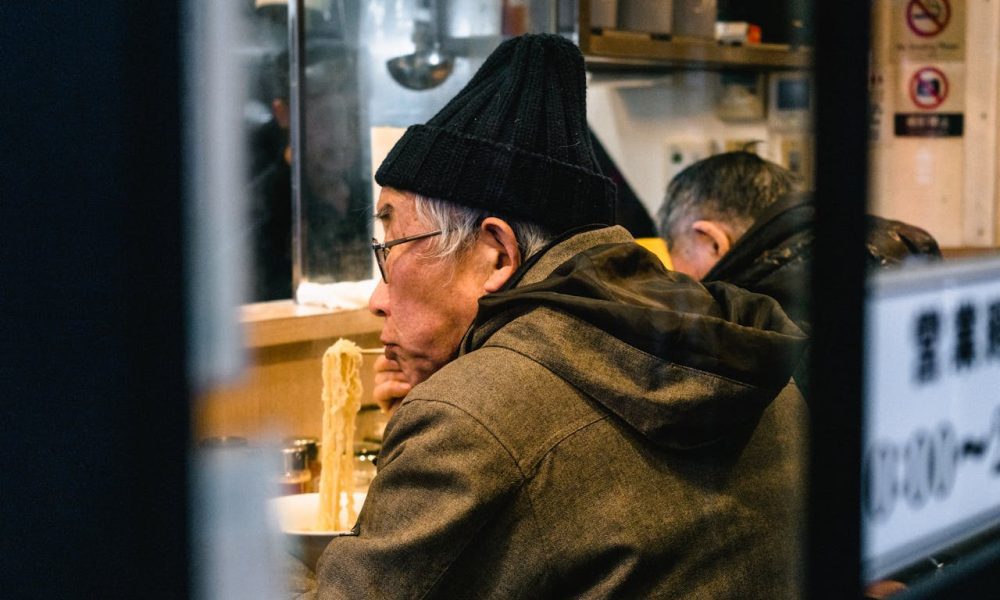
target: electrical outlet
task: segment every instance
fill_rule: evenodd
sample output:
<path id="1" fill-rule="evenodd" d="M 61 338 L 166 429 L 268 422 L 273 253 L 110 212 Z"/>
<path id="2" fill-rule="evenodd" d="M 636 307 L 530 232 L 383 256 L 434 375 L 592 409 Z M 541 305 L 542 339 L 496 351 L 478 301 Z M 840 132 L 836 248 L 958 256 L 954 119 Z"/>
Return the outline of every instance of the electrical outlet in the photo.
<path id="1" fill-rule="evenodd" d="M 667 140 L 664 147 L 665 155 L 665 180 L 668 184 L 677 174 L 690 165 L 711 155 L 711 145 L 708 140 L 695 138 L 675 138 Z"/>

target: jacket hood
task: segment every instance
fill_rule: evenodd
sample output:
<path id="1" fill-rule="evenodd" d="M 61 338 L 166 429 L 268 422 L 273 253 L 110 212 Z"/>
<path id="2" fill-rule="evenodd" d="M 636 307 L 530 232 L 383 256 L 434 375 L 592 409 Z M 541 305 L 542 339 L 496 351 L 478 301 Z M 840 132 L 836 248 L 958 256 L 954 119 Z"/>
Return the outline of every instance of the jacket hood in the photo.
<path id="1" fill-rule="evenodd" d="M 701 282 L 724 281 L 748 290 L 775 298 L 789 316 L 808 333 L 811 319 L 809 304 L 810 284 L 810 272 L 814 243 L 815 208 L 807 195 L 789 195 L 769 207 L 704 276 Z"/>
<path id="2" fill-rule="evenodd" d="M 609 227 L 566 236 L 527 261 L 504 290 L 481 298 L 477 317 L 462 343 L 462 354 L 486 346 L 503 346 L 531 358 L 565 379 L 660 446 L 689 448 L 708 444 L 734 434 L 753 422 L 788 382 L 804 348 L 805 336 L 772 299 L 720 282 L 703 285 L 679 273 L 666 271 L 656 256 L 634 243 L 633 238 L 621 227 Z"/>
<path id="3" fill-rule="evenodd" d="M 810 328 L 810 271 L 815 244 L 816 208 L 811 194 L 788 194 L 767 208 L 704 277 L 702 281 L 724 281 L 775 298 L 791 318 L 808 333 Z M 866 237 L 864 257 L 869 269 L 897 266 L 908 260 L 938 260 L 941 256 L 938 245 L 932 236 L 923 229 L 903 222 L 865 215 Z"/>

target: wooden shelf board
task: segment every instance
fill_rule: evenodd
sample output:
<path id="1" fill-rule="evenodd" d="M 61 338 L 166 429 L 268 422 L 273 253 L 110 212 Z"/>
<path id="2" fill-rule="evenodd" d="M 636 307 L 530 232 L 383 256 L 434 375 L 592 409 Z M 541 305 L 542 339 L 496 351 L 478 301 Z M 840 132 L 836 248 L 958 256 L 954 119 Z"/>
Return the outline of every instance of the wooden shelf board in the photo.
<path id="1" fill-rule="evenodd" d="M 809 69 L 812 62 L 812 51 L 807 48 L 791 48 L 785 45 L 765 44 L 741 45 L 724 45 L 711 40 L 691 38 L 658 39 L 644 33 L 609 30 L 599 33 L 592 33 L 581 40 L 588 69 L 595 70 L 627 69 L 632 70 L 674 70 L 678 69 L 741 70 L 749 69 L 784 70 Z"/>
<path id="2" fill-rule="evenodd" d="M 244 305 L 241 309 L 240 321 L 244 324 L 246 335 L 246 345 L 251 348 L 255 348 L 330 338 L 359 336 L 381 331 L 382 319 L 374 316 L 366 308 L 349 310 L 333 310 L 315 306 L 299 305 L 290 300 L 284 300 Z"/>

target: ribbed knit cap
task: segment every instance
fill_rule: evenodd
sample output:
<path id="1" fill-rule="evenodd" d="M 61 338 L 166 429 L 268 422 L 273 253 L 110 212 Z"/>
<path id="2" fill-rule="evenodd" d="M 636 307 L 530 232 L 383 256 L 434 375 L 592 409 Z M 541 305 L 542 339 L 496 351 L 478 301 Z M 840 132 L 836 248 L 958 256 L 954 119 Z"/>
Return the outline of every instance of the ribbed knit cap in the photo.
<path id="1" fill-rule="evenodd" d="M 594 155 L 586 120 L 586 85 L 583 58 L 577 46 L 559 35 L 529 34 L 505 41 L 490 55 L 469 83 L 438 113 L 425 124 L 410 126 L 382 163 L 375 176 L 378 184 L 492 212 L 505 217 L 533 222 L 556 234 L 578 226 L 597 223 L 613 224 L 616 192 L 614 182 L 602 175 Z"/>

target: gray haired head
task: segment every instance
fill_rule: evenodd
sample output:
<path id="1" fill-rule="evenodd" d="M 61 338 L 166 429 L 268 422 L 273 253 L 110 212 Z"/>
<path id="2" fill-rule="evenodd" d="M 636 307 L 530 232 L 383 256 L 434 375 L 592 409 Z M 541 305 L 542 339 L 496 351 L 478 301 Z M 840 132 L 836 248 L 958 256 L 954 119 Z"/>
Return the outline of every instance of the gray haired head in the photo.
<path id="1" fill-rule="evenodd" d="M 741 150 L 719 154 L 694 163 L 677 174 L 668 185 L 664 200 L 658 213 L 659 234 L 671 245 L 685 224 L 702 218 L 725 222 L 739 235 L 745 232 L 763 211 L 785 194 L 799 190 L 799 178 L 792 172 L 751 152 Z"/>

